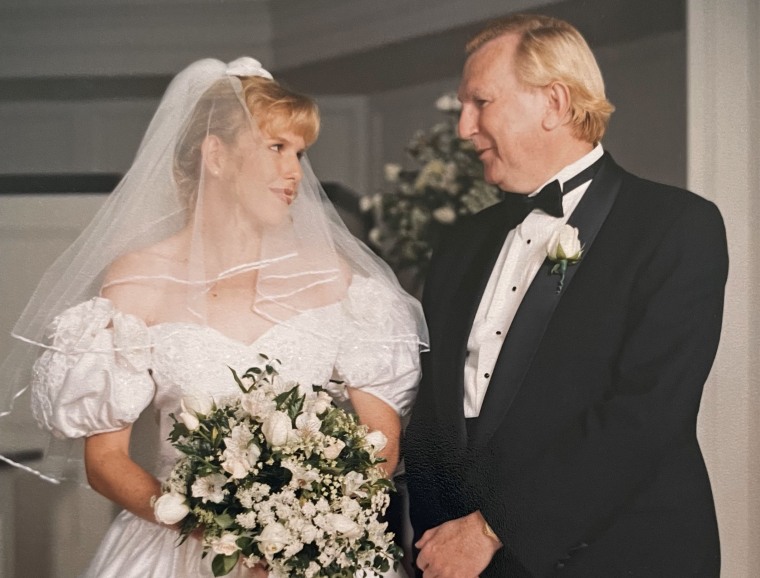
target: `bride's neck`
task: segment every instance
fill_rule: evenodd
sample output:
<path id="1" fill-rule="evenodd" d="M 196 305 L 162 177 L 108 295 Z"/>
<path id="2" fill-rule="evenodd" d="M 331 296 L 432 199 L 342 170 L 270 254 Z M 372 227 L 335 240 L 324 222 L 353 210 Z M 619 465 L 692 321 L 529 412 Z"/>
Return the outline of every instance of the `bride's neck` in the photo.
<path id="1" fill-rule="evenodd" d="M 254 224 L 250 223 L 234 212 L 224 214 L 212 211 L 204 211 L 203 215 L 198 216 L 190 221 L 187 232 L 190 253 L 201 251 L 206 271 L 209 276 L 214 276 L 238 267 L 258 261 L 261 257 L 261 230 Z"/>

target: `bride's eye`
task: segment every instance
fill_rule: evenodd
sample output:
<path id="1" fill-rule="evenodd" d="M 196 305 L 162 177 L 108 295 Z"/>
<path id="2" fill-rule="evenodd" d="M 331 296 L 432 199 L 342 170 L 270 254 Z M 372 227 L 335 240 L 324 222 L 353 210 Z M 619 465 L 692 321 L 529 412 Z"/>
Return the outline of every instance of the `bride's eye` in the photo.
<path id="1" fill-rule="evenodd" d="M 281 152 L 282 149 L 284 145 L 280 143 L 271 144 L 269 148 L 275 152 Z"/>

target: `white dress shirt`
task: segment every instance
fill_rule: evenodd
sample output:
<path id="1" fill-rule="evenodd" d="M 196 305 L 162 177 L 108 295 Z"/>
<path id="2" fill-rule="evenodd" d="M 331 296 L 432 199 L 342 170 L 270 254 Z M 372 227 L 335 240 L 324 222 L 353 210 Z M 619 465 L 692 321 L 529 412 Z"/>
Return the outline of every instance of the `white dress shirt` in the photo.
<path id="1" fill-rule="evenodd" d="M 521 302 L 547 255 L 547 244 L 553 232 L 566 223 L 590 184 L 590 179 L 571 191 L 566 191 L 562 198 L 564 216 L 557 218 L 537 209 L 532 211 L 521 224 L 509 232 L 494 266 L 474 319 L 467 345 L 468 352 L 464 372 L 464 413 L 466 418 L 477 417 L 480 412 L 495 364 L 505 338 Z M 599 159 L 603 153 L 601 143 L 581 159 L 565 167 L 544 184 L 557 180 L 563 184 Z M 543 184 L 533 194 L 542 189 Z"/>

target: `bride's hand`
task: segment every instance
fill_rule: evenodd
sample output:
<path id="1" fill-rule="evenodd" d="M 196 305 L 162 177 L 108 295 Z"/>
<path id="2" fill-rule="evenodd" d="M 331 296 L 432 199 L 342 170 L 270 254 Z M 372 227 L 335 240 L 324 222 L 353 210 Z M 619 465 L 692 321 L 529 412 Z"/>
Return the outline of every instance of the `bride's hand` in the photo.
<path id="1" fill-rule="evenodd" d="M 254 578 L 268 578 L 269 574 L 265 563 L 260 561 L 257 565 L 250 569 L 250 575 Z"/>

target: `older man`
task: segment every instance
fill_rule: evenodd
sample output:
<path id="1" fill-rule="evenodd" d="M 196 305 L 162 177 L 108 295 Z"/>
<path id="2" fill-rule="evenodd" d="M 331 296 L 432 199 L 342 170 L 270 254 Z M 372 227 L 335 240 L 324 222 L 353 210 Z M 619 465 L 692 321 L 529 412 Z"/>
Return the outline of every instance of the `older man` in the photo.
<path id="1" fill-rule="evenodd" d="M 508 192 L 505 201 L 459 224 L 436 250 L 423 301 L 431 336 L 431 350 L 423 362 L 424 379 L 406 436 L 405 453 L 419 569 L 424 577 L 576 576 L 585 578 L 629 576 L 718 576 L 720 564 L 718 533 L 710 485 L 696 436 L 696 421 L 702 390 L 718 345 L 727 268 L 726 234 L 717 207 L 692 193 L 641 179 L 622 170 L 599 144 L 613 108 L 606 99 L 601 75 L 592 53 L 577 30 L 564 21 L 536 15 L 516 15 L 490 25 L 470 42 L 459 95 L 463 107 L 458 131 L 476 147 L 488 181 Z"/>

